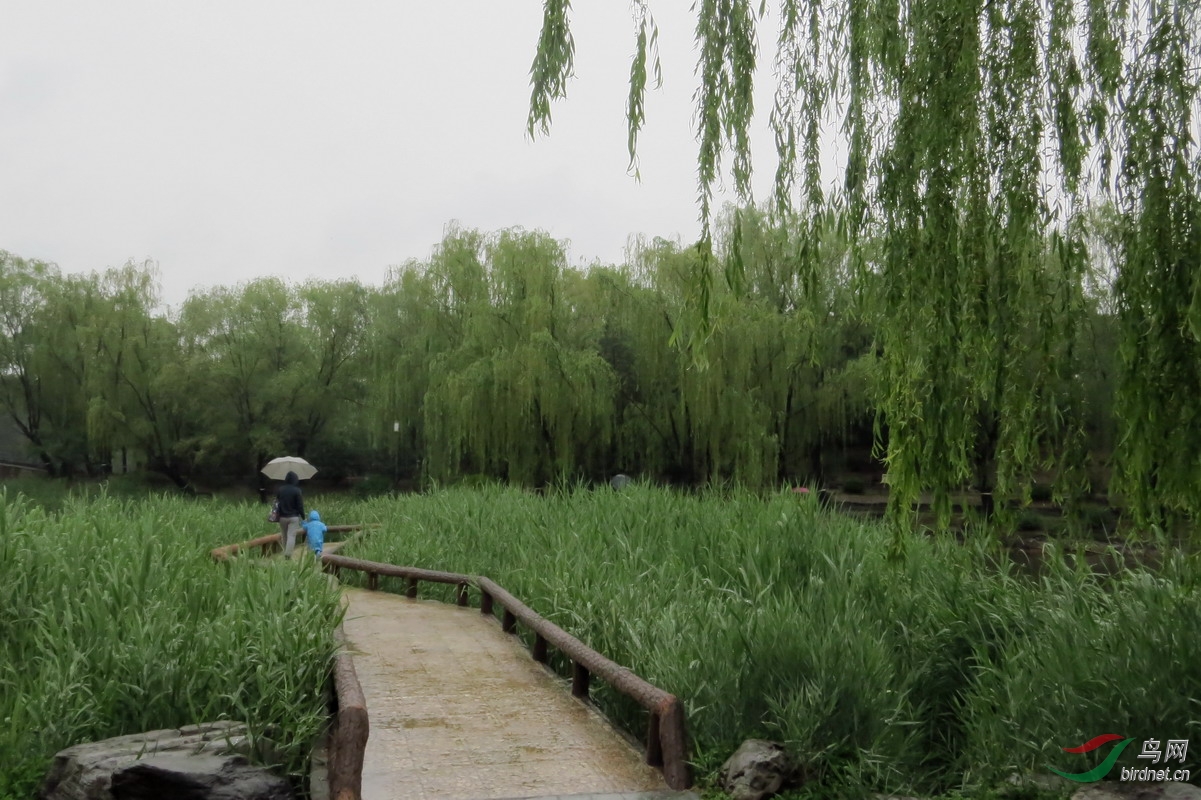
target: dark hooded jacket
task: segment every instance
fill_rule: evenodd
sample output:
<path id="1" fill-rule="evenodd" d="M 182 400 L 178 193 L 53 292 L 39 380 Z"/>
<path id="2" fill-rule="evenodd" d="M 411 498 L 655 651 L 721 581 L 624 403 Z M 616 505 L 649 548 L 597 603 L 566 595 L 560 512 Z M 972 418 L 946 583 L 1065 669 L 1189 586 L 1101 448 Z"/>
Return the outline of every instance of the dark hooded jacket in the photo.
<path id="1" fill-rule="evenodd" d="M 277 497 L 279 509 L 280 518 L 293 517 L 303 518 L 305 516 L 302 493 L 300 488 L 298 475 L 294 472 L 288 472 L 285 478 L 285 485 L 278 490 Z"/>

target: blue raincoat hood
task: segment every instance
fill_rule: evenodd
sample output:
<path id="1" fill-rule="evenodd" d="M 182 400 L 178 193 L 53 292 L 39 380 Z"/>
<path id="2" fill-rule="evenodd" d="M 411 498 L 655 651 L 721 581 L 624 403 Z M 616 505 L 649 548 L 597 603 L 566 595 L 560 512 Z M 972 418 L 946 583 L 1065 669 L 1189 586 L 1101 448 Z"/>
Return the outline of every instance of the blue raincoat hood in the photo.
<path id="1" fill-rule="evenodd" d="M 313 510 L 310 514 L 310 520 L 315 521 L 320 521 L 320 516 L 317 510 Z"/>

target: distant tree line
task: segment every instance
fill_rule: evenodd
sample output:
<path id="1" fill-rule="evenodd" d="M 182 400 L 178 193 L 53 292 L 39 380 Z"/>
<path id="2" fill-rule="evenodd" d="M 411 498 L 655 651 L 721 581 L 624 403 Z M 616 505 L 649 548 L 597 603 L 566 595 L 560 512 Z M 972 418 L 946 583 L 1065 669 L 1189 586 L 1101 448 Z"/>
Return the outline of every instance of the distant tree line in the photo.
<path id="1" fill-rule="evenodd" d="M 180 484 L 249 480 L 269 458 L 285 453 L 309 457 L 328 476 L 376 473 L 444 482 L 479 474 L 533 486 L 564 477 L 600 480 L 619 471 L 676 483 L 736 482 L 761 488 L 785 481 L 829 481 L 851 454 L 883 451 L 892 432 L 886 404 L 895 387 L 878 331 L 894 306 L 878 270 L 855 268 L 854 259 L 879 259 L 878 245 L 848 240 L 841 220 L 833 215 L 790 225 L 750 208 L 728 211 L 717 221 L 715 257 L 659 239 L 636 243 L 626 265 L 571 269 L 564 245 L 543 233 L 509 230 L 493 234 L 452 228 L 430 258 L 397 267 L 381 288 L 343 280 L 290 285 L 273 278 L 193 293 L 172 313 L 159 312 L 154 267 L 132 264 L 97 275 L 62 275 L 53 265 L 0 254 L 0 404 L 28 441 L 31 453 L 54 475 L 102 475 L 131 457 Z M 1105 209 L 1089 216 L 1093 270 L 1062 270 L 1052 242 L 1041 251 L 1037 281 L 1008 297 L 1004 336 L 993 342 L 960 342 L 956 347 L 1004 347 L 1004 357 L 994 357 L 997 401 L 964 407 L 963 423 L 979 430 L 970 457 L 976 469 L 962 487 L 1001 492 L 1020 499 L 1038 470 L 1052 469 L 1060 498 L 1069 504 L 1087 497 L 1114 447 L 1117 332 L 1110 283 L 1119 218 Z M 1006 426 L 1019 417 L 1041 432 L 1030 453 L 1007 450 Z M 696 338 L 697 269 L 710 269 L 707 326 Z M 937 470 L 945 443 L 934 441 L 913 456 L 916 470 Z M 691 336 L 687 353 L 676 344 Z"/>

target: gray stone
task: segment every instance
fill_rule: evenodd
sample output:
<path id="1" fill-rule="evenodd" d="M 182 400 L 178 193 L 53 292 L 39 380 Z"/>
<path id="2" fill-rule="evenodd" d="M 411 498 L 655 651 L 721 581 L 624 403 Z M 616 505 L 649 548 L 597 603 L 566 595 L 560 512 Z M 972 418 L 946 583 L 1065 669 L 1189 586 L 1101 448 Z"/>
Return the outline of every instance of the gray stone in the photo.
<path id="1" fill-rule="evenodd" d="M 1073 794 L 1070 800 L 1201 800 L 1201 789 L 1186 783 L 1174 782 L 1153 783 L 1102 781 L 1085 786 Z"/>
<path id="2" fill-rule="evenodd" d="M 250 742 L 245 725 L 234 722 L 218 722 L 124 736 L 70 747 L 57 754 L 39 792 L 41 800 L 145 800 L 168 797 L 184 800 L 290 800 L 292 793 L 287 780 L 249 762 Z"/>
<path id="3" fill-rule="evenodd" d="M 168 753 L 141 759 L 132 765 L 113 773 L 111 791 L 115 800 L 151 800 L 168 797 L 191 798 L 198 800 L 288 800 L 292 794 L 287 780 L 252 765 L 241 755 L 214 756 Z"/>
<path id="4" fill-rule="evenodd" d="M 744 742 L 722 767 L 721 776 L 722 787 L 736 800 L 762 800 L 775 794 L 795 781 L 798 776 L 798 771 L 782 745 L 769 741 L 752 739 Z"/>
<path id="5" fill-rule="evenodd" d="M 632 483 L 632 479 L 628 476 L 624 474 L 616 474 L 610 481 L 610 486 L 615 490 L 621 490 Z"/>

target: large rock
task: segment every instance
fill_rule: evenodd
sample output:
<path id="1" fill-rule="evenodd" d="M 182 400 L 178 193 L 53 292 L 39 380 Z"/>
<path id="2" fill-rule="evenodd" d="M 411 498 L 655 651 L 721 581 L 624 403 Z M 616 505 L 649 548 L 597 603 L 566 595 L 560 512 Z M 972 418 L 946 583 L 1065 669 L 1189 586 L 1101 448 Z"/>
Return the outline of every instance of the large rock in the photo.
<path id="1" fill-rule="evenodd" d="M 762 800 L 773 795 L 797 779 L 797 769 L 781 744 L 763 740 L 752 739 L 745 741 L 722 767 L 722 786 L 734 800 Z"/>
<path id="2" fill-rule="evenodd" d="M 43 800 L 149 800 L 153 798 L 178 798 L 182 800 L 291 800 L 293 795 L 287 780 L 249 762 L 250 741 L 244 724 L 233 722 L 218 722 L 124 736 L 73 746 L 58 753 L 38 795 Z"/>
<path id="3" fill-rule="evenodd" d="M 1071 796 L 1071 800 L 1201 800 L 1201 789 L 1190 784 L 1174 782 L 1151 783 L 1101 781 L 1080 789 Z"/>

